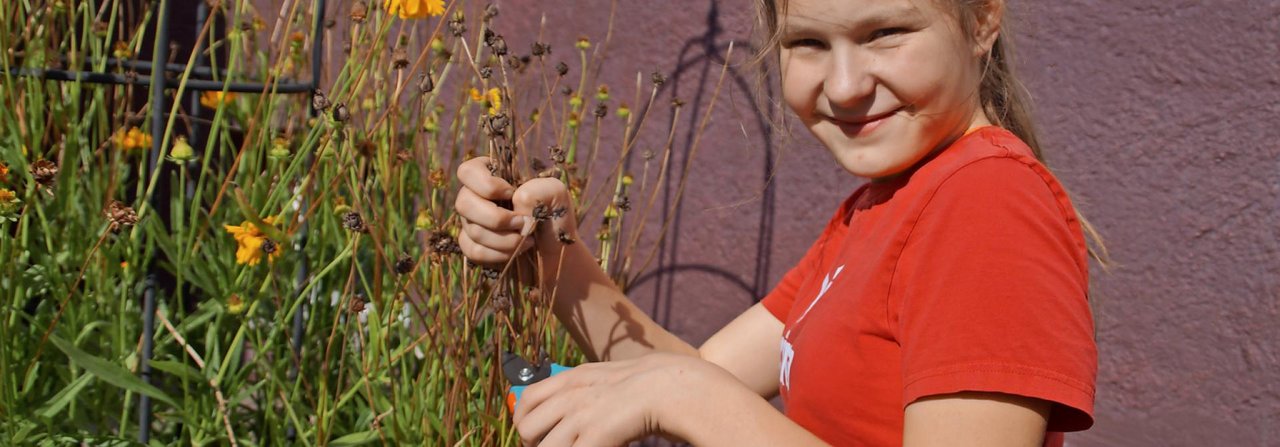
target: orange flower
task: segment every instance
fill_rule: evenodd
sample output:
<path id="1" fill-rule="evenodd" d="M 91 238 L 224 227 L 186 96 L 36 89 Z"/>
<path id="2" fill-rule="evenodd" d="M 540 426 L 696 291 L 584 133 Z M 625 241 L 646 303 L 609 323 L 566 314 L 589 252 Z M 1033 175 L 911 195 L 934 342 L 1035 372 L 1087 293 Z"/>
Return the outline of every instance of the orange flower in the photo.
<path id="1" fill-rule="evenodd" d="M 468 91 L 472 101 L 483 103 L 488 107 L 488 113 L 491 115 L 497 114 L 501 110 L 502 102 L 501 91 L 497 88 L 491 88 L 482 93 L 480 90 L 473 88 Z"/>
<path id="2" fill-rule="evenodd" d="M 266 253 L 269 263 L 281 255 L 282 251 L 279 245 L 270 239 L 250 221 L 244 221 L 240 226 L 224 225 L 225 230 L 233 236 L 238 245 L 236 256 L 237 264 L 257 265 Z M 270 225 L 274 225 L 274 217 L 266 217 L 263 221 Z"/>
<path id="3" fill-rule="evenodd" d="M 200 97 L 200 104 L 206 108 L 215 109 L 219 108 L 221 106 L 229 104 L 235 99 L 237 95 L 231 92 L 213 91 L 204 91 Z"/>
<path id="4" fill-rule="evenodd" d="M 144 150 L 150 148 L 152 141 L 151 135 L 144 133 L 137 127 L 132 127 L 126 131 L 123 129 L 118 130 L 112 139 L 118 147 L 125 150 L 129 150 L 140 149 Z"/>
<path id="5" fill-rule="evenodd" d="M 384 0 L 384 7 L 390 14 L 396 14 L 402 19 L 415 19 L 439 16 L 443 15 L 445 11 L 445 5 L 443 0 Z"/>
<path id="6" fill-rule="evenodd" d="M 5 163 L 0 163 L 0 183 L 7 182 L 7 177 L 9 172 L 9 168 Z"/>

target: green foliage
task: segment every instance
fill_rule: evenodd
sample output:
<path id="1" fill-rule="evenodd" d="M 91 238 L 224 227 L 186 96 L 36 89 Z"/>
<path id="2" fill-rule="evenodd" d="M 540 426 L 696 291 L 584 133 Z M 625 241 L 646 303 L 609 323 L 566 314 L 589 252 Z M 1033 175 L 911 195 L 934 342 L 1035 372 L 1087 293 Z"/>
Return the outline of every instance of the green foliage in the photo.
<path id="1" fill-rule="evenodd" d="M 209 64 L 221 85 L 267 79 L 308 79 L 315 3 L 290 1 L 283 11 L 256 10 L 248 0 L 216 2 L 200 38 L 207 51 L 180 60 L 171 98 L 200 98 L 198 108 L 186 99 L 160 105 L 142 101 L 146 87 L 57 81 L 18 75 L 54 66 L 148 78 L 121 62 L 141 53 L 164 2 L 36 0 L 0 5 L 0 48 L 0 61 L 0 307 L 0 445 L 133 445 L 142 396 L 152 399 L 150 432 L 155 444 L 244 445 L 514 445 L 498 361 L 501 351 L 544 352 L 564 364 L 579 358 L 550 316 L 549 299 L 509 270 L 470 266 L 455 249 L 459 222 L 452 212 L 456 164 L 477 153 L 497 156 L 496 171 L 514 182 L 537 175 L 561 177 L 579 201 L 579 220 L 599 215 L 596 246 L 602 265 L 623 285 L 630 276 L 638 240 L 669 170 L 664 152 L 637 157 L 635 178 L 598 157 L 603 139 L 614 138 L 624 160 L 645 126 L 642 113 L 607 116 L 611 96 L 591 78 L 600 57 L 589 44 L 577 46 L 577 64 L 567 76 L 546 56 L 507 54 L 507 45 L 485 37 L 496 25 L 482 4 L 454 1 L 443 16 L 405 21 L 368 2 L 364 14 L 327 12 L 342 19 L 325 30 L 327 73 L 320 73 L 322 96 L 281 94 L 269 87 L 253 93 L 195 92 L 190 86 L 198 64 Z M 150 286 L 158 298 L 149 383 L 143 380 L 143 294 Z M 632 104 L 653 103 L 658 85 L 637 85 Z M 151 135 L 143 122 L 163 112 L 165 131 Z M 585 105 L 579 92 L 600 91 Z"/>

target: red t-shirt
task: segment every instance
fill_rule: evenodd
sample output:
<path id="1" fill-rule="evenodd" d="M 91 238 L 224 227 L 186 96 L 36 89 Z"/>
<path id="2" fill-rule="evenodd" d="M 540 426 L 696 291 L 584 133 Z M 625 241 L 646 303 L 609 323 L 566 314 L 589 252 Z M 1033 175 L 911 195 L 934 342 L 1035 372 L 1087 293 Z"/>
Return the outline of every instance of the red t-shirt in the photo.
<path id="1" fill-rule="evenodd" d="M 966 391 L 999 392 L 1044 399 L 1053 403 L 1048 425 L 1049 432 L 1081 431 L 1091 426 L 1097 358 L 1089 307 L 1087 254 L 1081 228 L 1065 191 L 1022 141 L 1003 128 L 987 127 L 972 132 L 917 165 L 913 171 L 890 180 L 866 184 L 847 199 L 802 260 L 762 302 L 785 325 L 780 386 L 788 417 L 833 445 L 902 445 L 904 407 L 922 397 Z M 1062 445 L 1060 433 L 1049 433 L 1046 444 Z"/>

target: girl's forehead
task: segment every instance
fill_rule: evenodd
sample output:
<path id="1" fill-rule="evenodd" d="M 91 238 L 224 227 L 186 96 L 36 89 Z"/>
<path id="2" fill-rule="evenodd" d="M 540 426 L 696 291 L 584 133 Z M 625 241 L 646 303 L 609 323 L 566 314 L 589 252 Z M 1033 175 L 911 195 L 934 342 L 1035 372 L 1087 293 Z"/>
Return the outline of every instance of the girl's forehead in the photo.
<path id="1" fill-rule="evenodd" d="M 834 26 L 842 28 L 857 28 L 905 19 L 919 19 L 930 15 L 944 13 L 937 6 L 938 0 L 779 0 L 786 5 L 778 10 L 781 15 L 779 22 L 788 27 L 823 26 Z"/>

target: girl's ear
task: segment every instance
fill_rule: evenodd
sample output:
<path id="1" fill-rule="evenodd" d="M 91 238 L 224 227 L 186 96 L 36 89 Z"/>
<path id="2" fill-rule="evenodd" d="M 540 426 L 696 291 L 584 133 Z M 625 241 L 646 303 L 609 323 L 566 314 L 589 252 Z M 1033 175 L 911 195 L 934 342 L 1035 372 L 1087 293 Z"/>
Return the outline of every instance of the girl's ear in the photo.
<path id="1" fill-rule="evenodd" d="M 987 0 L 975 14 L 976 24 L 973 37 L 975 56 L 982 56 L 987 54 L 991 51 L 1000 32 L 1005 8 L 1005 0 Z"/>

